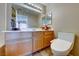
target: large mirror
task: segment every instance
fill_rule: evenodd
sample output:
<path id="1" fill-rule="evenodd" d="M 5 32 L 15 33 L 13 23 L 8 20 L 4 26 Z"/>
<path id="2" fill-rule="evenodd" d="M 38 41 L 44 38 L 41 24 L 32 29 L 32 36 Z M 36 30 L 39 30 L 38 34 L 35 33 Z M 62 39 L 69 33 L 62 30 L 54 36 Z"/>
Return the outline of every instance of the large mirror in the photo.
<path id="1" fill-rule="evenodd" d="M 39 16 L 40 18 L 40 13 L 36 12 L 37 11 L 30 10 L 27 8 L 22 7 L 17 5 L 18 4 L 12 4 L 11 11 L 11 21 L 10 26 L 11 24 L 11 30 L 26 30 L 28 28 L 38 28 L 39 26 L 39 18 L 40 20 Z M 19 3 L 19 5 L 20 5 L 20 4 Z"/>

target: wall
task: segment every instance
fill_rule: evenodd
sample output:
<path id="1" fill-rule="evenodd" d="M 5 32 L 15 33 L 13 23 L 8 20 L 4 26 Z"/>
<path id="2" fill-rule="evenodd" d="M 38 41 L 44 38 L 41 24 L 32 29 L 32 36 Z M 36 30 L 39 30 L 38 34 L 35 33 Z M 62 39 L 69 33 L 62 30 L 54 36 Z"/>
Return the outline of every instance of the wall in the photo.
<path id="1" fill-rule="evenodd" d="M 5 30 L 5 9 L 6 7 L 4 3 L 0 3 L 0 31 L 3 30 Z"/>
<path id="2" fill-rule="evenodd" d="M 2 32 L 1 31 L 4 31 L 5 29 L 5 22 L 6 16 L 5 18 L 6 11 L 5 13 L 6 7 L 4 3 L 0 3 L 0 49 L 0 55 L 4 55 L 4 43 L 5 45 L 4 37 L 4 33 Z"/>
<path id="3" fill-rule="evenodd" d="M 52 18 L 53 16 L 52 21 L 52 26 L 54 29 L 56 33 L 60 31 L 63 32 L 74 32 L 76 35 L 75 44 L 73 49 L 71 53 L 71 54 L 76 55 L 78 55 L 79 57 L 79 4 L 73 4 L 63 3 L 64 4 L 59 3 L 58 4 L 54 3 L 50 4 L 52 3 L 48 4 L 46 4 L 47 6 L 47 12 L 52 11 L 52 15 L 53 13 Z"/>

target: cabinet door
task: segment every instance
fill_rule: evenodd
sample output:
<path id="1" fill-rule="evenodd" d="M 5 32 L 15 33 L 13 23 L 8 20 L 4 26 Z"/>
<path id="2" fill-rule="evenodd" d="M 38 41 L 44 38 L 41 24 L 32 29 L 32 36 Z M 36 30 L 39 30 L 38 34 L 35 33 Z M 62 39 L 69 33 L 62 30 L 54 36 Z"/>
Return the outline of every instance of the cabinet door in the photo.
<path id="1" fill-rule="evenodd" d="M 8 56 L 17 56 L 17 55 L 28 55 L 29 53 L 32 53 L 32 33 L 29 32 L 28 33 L 26 32 L 26 33 L 23 33 L 23 32 L 20 33 L 17 32 L 17 33 L 15 32 L 15 33 L 6 33 L 6 55 L 8 55 Z M 14 34 L 16 34 L 15 36 Z M 9 35 L 11 35 L 9 36 Z M 10 38 L 9 38 L 10 37 Z"/>
<path id="2" fill-rule="evenodd" d="M 5 35 L 6 42 L 7 40 L 10 41 L 8 40 L 12 41 L 10 40 L 15 40 L 20 38 L 20 33 L 18 32 L 6 32 Z"/>
<path id="3" fill-rule="evenodd" d="M 27 39 L 29 40 L 25 39 L 27 40 L 21 41 L 16 44 L 18 44 L 17 48 L 18 46 L 17 51 L 18 49 L 17 54 L 22 56 L 23 55 L 28 55 L 32 53 L 32 39 Z"/>
<path id="4" fill-rule="evenodd" d="M 32 39 L 27 39 L 29 40 L 25 40 L 21 41 L 23 40 L 12 43 L 14 42 L 11 43 L 11 42 L 7 44 L 6 45 L 6 55 L 11 56 L 23 55 L 27 55 L 31 53 L 32 53 Z"/>
<path id="5" fill-rule="evenodd" d="M 34 32 L 33 35 L 33 52 L 35 52 L 43 48 L 43 32 Z"/>
<path id="6" fill-rule="evenodd" d="M 18 46 L 17 48 L 18 43 L 17 45 L 17 40 L 18 40 L 20 36 L 18 35 L 21 33 L 15 32 L 8 32 L 6 33 L 5 34 L 5 45 L 6 43 L 5 50 L 5 55 L 12 56 L 17 55 L 17 54 L 18 49 L 17 51 Z"/>
<path id="7" fill-rule="evenodd" d="M 44 34 L 43 45 L 43 47 L 46 47 L 50 45 L 50 41 L 54 39 L 54 32 L 52 31 L 45 31 Z"/>
<path id="8" fill-rule="evenodd" d="M 9 44 L 8 42 L 8 45 L 6 41 L 5 51 L 5 55 L 8 56 L 16 56 L 17 54 L 17 50 L 18 46 L 17 48 L 17 43 L 11 43 Z"/>

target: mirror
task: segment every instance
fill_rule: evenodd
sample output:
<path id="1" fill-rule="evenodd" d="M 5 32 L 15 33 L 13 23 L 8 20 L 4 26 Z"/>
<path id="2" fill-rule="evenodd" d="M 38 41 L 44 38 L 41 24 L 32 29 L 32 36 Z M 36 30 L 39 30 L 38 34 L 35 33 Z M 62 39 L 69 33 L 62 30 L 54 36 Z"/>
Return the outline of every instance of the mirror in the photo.
<path id="1" fill-rule="evenodd" d="M 52 12 L 50 12 L 42 18 L 42 25 L 52 25 Z"/>

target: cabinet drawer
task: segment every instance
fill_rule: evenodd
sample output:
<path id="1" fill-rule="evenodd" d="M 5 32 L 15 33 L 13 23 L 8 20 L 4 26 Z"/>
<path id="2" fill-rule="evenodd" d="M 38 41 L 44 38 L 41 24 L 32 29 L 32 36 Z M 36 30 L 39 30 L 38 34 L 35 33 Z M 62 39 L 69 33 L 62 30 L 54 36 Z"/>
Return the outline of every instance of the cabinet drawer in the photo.
<path id="1" fill-rule="evenodd" d="M 6 33 L 5 35 L 5 39 L 8 40 L 19 39 L 20 38 L 20 34 L 18 33 L 13 32 L 11 33 Z"/>
<path id="2" fill-rule="evenodd" d="M 17 43 L 12 43 L 6 44 L 6 55 L 8 56 L 12 56 L 25 55 L 25 54 L 28 55 L 30 53 L 32 53 L 32 39 L 27 39 L 29 40 L 24 40 L 16 42 Z"/>
<path id="3" fill-rule="evenodd" d="M 43 33 L 46 35 L 51 35 L 55 32 L 51 31 L 47 31 Z"/>
<path id="4" fill-rule="evenodd" d="M 32 41 L 32 38 L 27 38 L 29 39 L 24 38 L 22 39 L 18 39 L 14 40 L 16 39 L 12 40 L 6 40 L 6 44 L 14 44 L 19 42 L 28 41 L 26 42 L 31 41 Z"/>
<path id="5" fill-rule="evenodd" d="M 45 37 L 44 40 L 46 40 L 50 42 L 52 39 L 53 41 L 53 37 L 49 36 Z"/>
<path id="6" fill-rule="evenodd" d="M 32 38 L 32 33 L 30 32 L 21 32 L 20 34 L 20 38 Z"/>
<path id="7" fill-rule="evenodd" d="M 27 55 L 31 53 L 32 53 L 32 40 L 26 40 L 24 41 L 16 43 L 18 44 L 18 52 L 17 50 L 18 54 L 19 55 Z"/>
<path id="8" fill-rule="evenodd" d="M 54 36 L 52 35 L 48 35 L 50 36 L 44 36 L 44 40 L 47 39 L 47 40 L 54 39 Z"/>
<path id="9" fill-rule="evenodd" d="M 43 36 L 43 32 L 33 32 L 33 36 L 36 37 L 42 37 Z"/>
<path id="10" fill-rule="evenodd" d="M 39 51 L 39 50 L 43 48 L 43 39 L 39 39 L 35 40 L 34 38 L 33 43 L 33 52 Z"/>
<path id="11" fill-rule="evenodd" d="M 24 32 L 26 33 L 22 32 L 16 33 L 17 32 L 13 32 L 11 33 L 6 33 L 5 36 L 6 40 L 14 40 L 24 38 L 28 39 L 26 38 L 32 38 L 32 33 L 28 32 Z"/>
<path id="12" fill-rule="evenodd" d="M 13 44 L 6 44 L 6 46 L 4 47 L 6 47 L 5 51 L 5 55 L 8 56 L 13 56 L 17 55 L 17 47 L 18 49 L 16 42 L 15 44 L 11 43 Z"/>

